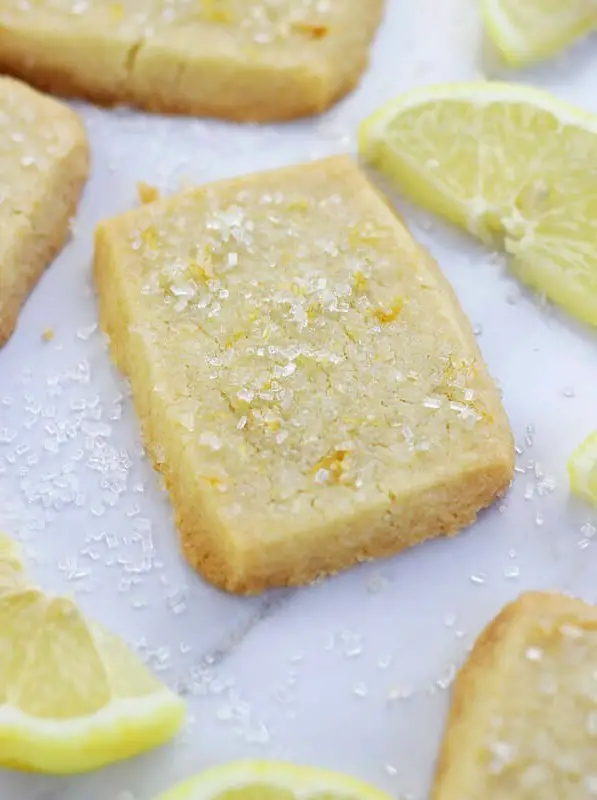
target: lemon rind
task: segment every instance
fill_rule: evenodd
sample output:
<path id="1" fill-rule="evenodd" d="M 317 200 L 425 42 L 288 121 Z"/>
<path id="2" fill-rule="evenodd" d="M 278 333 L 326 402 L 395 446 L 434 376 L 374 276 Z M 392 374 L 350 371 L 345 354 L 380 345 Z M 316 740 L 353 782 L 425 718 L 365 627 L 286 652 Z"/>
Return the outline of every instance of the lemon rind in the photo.
<path id="1" fill-rule="evenodd" d="M 597 431 L 588 436 L 573 452 L 568 461 L 567 467 L 569 475 L 571 492 L 576 496 L 590 501 L 597 506 L 597 496 L 591 490 L 588 484 L 587 478 L 588 474 L 597 463 Z"/>
<path id="2" fill-rule="evenodd" d="M 316 793 L 329 792 L 336 793 L 345 800 L 390 800 L 389 796 L 379 790 L 351 777 L 333 772 L 281 762 L 253 761 L 240 761 L 231 764 L 214 767 L 175 786 L 157 797 L 156 800 L 210 800 L 226 790 L 237 789 L 257 783 L 293 792 L 297 798 L 307 798 Z"/>
<path id="3" fill-rule="evenodd" d="M 473 81 L 456 83 L 437 84 L 411 90 L 387 102 L 361 122 L 359 129 L 359 149 L 366 156 L 372 145 L 381 140 L 389 122 L 397 115 L 430 102 L 449 100 L 461 100 L 474 103 L 479 107 L 485 107 L 495 103 L 525 103 L 552 114 L 565 125 L 579 127 L 597 135 L 597 116 L 574 106 L 548 92 L 523 84 L 517 84 L 505 82 Z"/>
<path id="4" fill-rule="evenodd" d="M 0 530 L 0 594 L 3 595 L 15 591 L 26 589 L 34 588 L 33 584 L 26 572 L 22 556 L 21 544 Z"/>
<path id="5" fill-rule="evenodd" d="M 483 21 L 491 39 L 508 65 L 514 67 L 521 67 L 540 59 L 544 56 L 537 55 L 535 50 L 528 47 L 518 28 L 512 24 L 508 16 L 504 11 L 500 0 L 482 0 L 480 5 Z"/>
<path id="6" fill-rule="evenodd" d="M 19 543 L 7 534 L 1 531 L 0 532 L 0 565 L 6 561 L 12 564 L 18 564 L 23 567 L 22 551 Z"/>
<path id="7" fill-rule="evenodd" d="M 117 699 L 95 713 L 72 719 L 47 719 L 31 717 L 16 706 L 0 705 L 0 764 L 48 774 L 74 774 L 91 770 L 146 751 L 162 744 L 174 736 L 184 722 L 185 702 L 169 689 L 165 688 L 143 697 Z"/>
<path id="8" fill-rule="evenodd" d="M 481 14 L 487 31 L 491 40 L 501 54 L 508 66 L 518 68 L 529 66 L 557 55 L 566 49 L 575 41 L 588 33 L 595 28 L 596 23 L 582 21 L 566 30 L 557 38 L 547 39 L 533 47 L 529 45 L 527 40 L 517 26 L 513 25 L 508 15 L 504 12 L 501 0 L 481 0 Z"/>
<path id="9" fill-rule="evenodd" d="M 597 116 L 576 107 L 544 91 L 521 84 L 502 82 L 473 81 L 469 82 L 438 84 L 412 90 L 390 100 L 362 121 L 359 127 L 359 152 L 365 160 L 376 166 L 378 153 L 384 144 L 391 149 L 391 136 L 387 130 L 393 120 L 413 109 L 422 108 L 430 104 L 454 101 L 460 101 L 475 106 L 481 110 L 496 104 L 524 104 L 551 114 L 563 125 L 581 129 L 597 136 Z M 422 179 L 422 185 L 432 190 L 436 196 L 442 198 L 443 210 L 427 206 L 425 199 L 418 199 L 428 211 L 447 217 L 450 221 L 490 244 L 492 239 L 485 234 L 481 222 L 482 214 L 468 203 L 454 204 L 430 174 L 424 172 L 416 163 L 410 162 L 410 169 Z"/>
<path id="10" fill-rule="evenodd" d="M 139 697 L 114 697 L 102 708 L 92 713 L 72 718 L 35 717 L 12 703 L 0 704 L 0 765 L 49 774 L 75 774 L 97 768 L 147 751 L 164 743 L 175 735 L 184 721 L 186 706 L 182 699 L 164 685 L 158 684 L 155 690 Z M 56 601 L 67 601 L 75 606 L 74 601 L 47 594 L 37 587 L 28 583 L 18 543 L 0 531 L 0 594 L 7 603 L 11 597 L 33 592 L 46 605 Z"/>

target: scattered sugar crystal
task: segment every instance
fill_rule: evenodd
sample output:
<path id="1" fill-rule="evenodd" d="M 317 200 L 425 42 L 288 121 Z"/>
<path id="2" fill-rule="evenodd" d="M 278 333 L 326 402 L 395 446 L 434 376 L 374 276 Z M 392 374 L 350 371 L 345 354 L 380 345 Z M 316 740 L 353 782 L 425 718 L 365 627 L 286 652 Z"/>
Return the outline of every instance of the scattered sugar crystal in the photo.
<path id="1" fill-rule="evenodd" d="M 246 388 L 242 388 L 237 392 L 237 396 L 239 400 L 243 401 L 250 404 L 254 400 L 255 396 L 255 392 L 251 390 Z"/>
<path id="2" fill-rule="evenodd" d="M 489 765 L 489 772 L 494 775 L 499 774 L 505 770 L 514 760 L 516 756 L 516 750 L 515 746 L 509 743 L 501 741 L 495 741 L 488 746 L 493 758 Z"/>
<path id="3" fill-rule="evenodd" d="M 96 322 L 87 326 L 82 327 L 77 330 L 77 336 L 79 339 L 86 340 L 95 332 L 96 332 L 98 327 Z"/>
<path id="4" fill-rule="evenodd" d="M 388 692 L 388 700 L 392 701 L 410 698 L 413 694 L 413 689 L 408 686 L 400 686 L 391 688 Z"/>
<path id="5" fill-rule="evenodd" d="M 424 399 L 423 404 L 424 407 L 432 409 L 439 409 L 441 406 L 441 399 L 437 397 L 429 397 Z"/>
<path id="6" fill-rule="evenodd" d="M 583 633 L 582 629 L 574 625 L 570 624 L 565 624 L 561 626 L 560 631 L 564 636 L 570 639 L 577 640 L 583 638 Z"/>
<path id="7" fill-rule="evenodd" d="M 207 445 L 211 449 L 215 451 L 220 450 L 222 445 L 220 438 L 216 435 L 212 433 L 204 431 L 200 434 L 199 441 L 201 445 Z"/>
<path id="8" fill-rule="evenodd" d="M 525 652 L 525 657 L 530 661 L 541 661 L 543 657 L 543 652 L 540 648 L 536 647 L 528 647 Z"/>
<path id="9" fill-rule="evenodd" d="M 597 531 L 597 527 L 590 521 L 586 521 L 581 527 L 581 532 L 584 537 L 589 540 L 595 538 Z"/>
<path id="10" fill-rule="evenodd" d="M 346 658 L 354 658 L 361 655 L 363 651 L 363 647 L 362 636 L 354 631 L 346 630 L 339 632 L 337 640 L 341 647 Z"/>
<path id="11" fill-rule="evenodd" d="M 444 674 L 436 681 L 436 685 L 441 689 L 445 689 L 449 687 L 452 683 L 456 675 L 456 669 L 455 665 L 450 665 L 446 670 Z"/>
<path id="12" fill-rule="evenodd" d="M 329 479 L 331 475 L 330 471 L 326 469 L 321 468 L 316 471 L 314 479 L 316 483 L 321 484 L 326 483 Z"/>

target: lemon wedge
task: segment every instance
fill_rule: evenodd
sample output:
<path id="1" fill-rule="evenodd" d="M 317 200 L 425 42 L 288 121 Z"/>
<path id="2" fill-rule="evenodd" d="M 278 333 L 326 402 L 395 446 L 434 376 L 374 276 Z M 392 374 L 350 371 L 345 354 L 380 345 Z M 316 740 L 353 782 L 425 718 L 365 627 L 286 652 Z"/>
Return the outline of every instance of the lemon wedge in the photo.
<path id="1" fill-rule="evenodd" d="M 21 558 L 20 548 L 15 541 L 5 534 L 0 531 L 0 595 L 5 592 L 11 590 L 16 586 L 25 585 L 27 582 L 23 564 Z"/>
<path id="2" fill-rule="evenodd" d="M 0 535 L 0 762 L 2 766 L 49 773 L 76 773 L 99 767 L 157 746 L 171 737 L 181 725 L 184 715 L 184 702 L 154 678 L 118 637 L 96 624 L 87 621 L 73 601 L 65 597 L 51 597 L 28 582 L 16 548 L 8 537 Z"/>
<path id="3" fill-rule="evenodd" d="M 568 467 L 571 489 L 574 494 L 587 500 L 597 507 L 597 431 L 587 437 L 571 456 L 568 462 Z"/>
<path id="4" fill-rule="evenodd" d="M 360 126 L 360 151 L 363 157 L 396 182 L 405 195 L 432 212 L 439 213 L 489 244 L 504 248 L 512 256 L 510 265 L 519 278 L 586 323 L 597 324 L 597 117 L 568 105 L 549 94 L 520 85 L 478 82 L 417 89 L 386 104 Z"/>
<path id="5" fill-rule="evenodd" d="M 157 800 L 233 800 L 305 800 L 389 800 L 388 796 L 380 791 L 349 777 L 324 770 L 295 766 L 290 764 L 260 761 L 244 761 L 214 768 L 176 786 L 160 796 Z"/>
<path id="6" fill-rule="evenodd" d="M 482 13 L 489 36 L 507 63 L 516 67 L 522 66 L 551 57 L 568 46 L 575 39 L 587 33 L 597 26 L 597 4 L 592 0 L 481 0 Z"/>

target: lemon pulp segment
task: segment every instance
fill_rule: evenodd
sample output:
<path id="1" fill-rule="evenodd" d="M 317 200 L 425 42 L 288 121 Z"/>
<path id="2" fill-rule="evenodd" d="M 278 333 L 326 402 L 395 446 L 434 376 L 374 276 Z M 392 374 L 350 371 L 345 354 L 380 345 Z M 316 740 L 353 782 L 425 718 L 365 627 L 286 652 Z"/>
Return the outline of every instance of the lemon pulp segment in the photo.
<path id="1" fill-rule="evenodd" d="M 472 83 L 431 87 L 411 92 L 387 104 L 361 124 L 360 149 L 365 158 L 395 181 L 404 193 L 427 209 L 442 215 L 494 247 L 501 246 L 511 255 L 511 268 L 525 282 L 586 323 L 597 323 L 597 118 L 556 99 L 549 94 L 520 85 L 493 83 Z"/>
<path id="2" fill-rule="evenodd" d="M 180 727 L 184 714 L 184 702 L 156 679 L 117 636 L 97 624 L 87 621 L 75 603 L 68 598 L 50 596 L 28 582 L 16 546 L 8 537 L 0 534 L 0 765 L 50 773 L 74 773 L 92 769 L 141 752 L 164 742 Z"/>
<path id="3" fill-rule="evenodd" d="M 597 507 L 597 431 L 587 437 L 572 454 L 568 462 L 568 469 L 571 489 L 574 494 L 587 500 Z"/>
<path id="4" fill-rule="evenodd" d="M 567 47 L 572 41 L 597 27 L 597 4 L 592 0 L 481 0 L 481 7 L 486 28 L 490 38 L 510 66 L 518 67 L 551 57 Z"/>

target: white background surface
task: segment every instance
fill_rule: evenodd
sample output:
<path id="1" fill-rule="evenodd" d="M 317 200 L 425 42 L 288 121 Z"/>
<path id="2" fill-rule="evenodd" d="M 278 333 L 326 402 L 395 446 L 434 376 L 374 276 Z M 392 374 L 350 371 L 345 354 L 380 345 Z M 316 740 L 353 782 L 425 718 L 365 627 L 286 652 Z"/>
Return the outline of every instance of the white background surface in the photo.
<path id="1" fill-rule="evenodd" d="M 356 122 L 386 99 L 406 88 L 432 82 L 501 74 L 484 61 L 474 0 L 388 0 L 388 14 L 374 49 L 372 64 L 359 90 L 323 118 L 285 126 L 254 128 L 81 107 L 92 139 L 94 170 L 71 244 L 44 277 L 26 307 L 16 335 L 0 355 L 0 527 L 25 541 L 31 568 L 46 588 L 74 593 L 86 611 L 132 641 L 166 681 L 189 693 L 190 720 L 184 733 L 170 747 L 93 774 L 64 780 L 0 772 L 1 799 L 148 800 L 171 783 L 210 765 L 239 757 L 280 757 L 352 772 L 401 798 L 425 798 L 448 698 L 447 686 L 477 632 L 505 601 L 527 588 L 557 587 L 597 598 L 590 510 L 569 500 L 564 464 L 571 450 L 597 424 L 596 337 L 527 294 L 488 253 L 459 234 L 397 202 L 421 240 L 430 247 L 453 284 L 478 333 L 482 350 L 501 387 L 520 450 L 516 481 L 507 499 L 456 540 L 433 542 L 390 561 L 366 566 L 308 589 L 243 600 L 218 593 L 186 568 L 178 552 L 168 501 L 140 450 L 138 427 L 124 383 L 115 373 L 95 325 L 96 310 L 91 281 L 92 232 L 97 220 L 135 205 L 137 179 L 171 190 L 183 185 L 354 149 Z M 565 58 L 515 78 L 534 82 L 597 111 L 595 39 L 576 46 Z M 44 344 L 41 333 L 52 327 L 54 340 Z"/>

